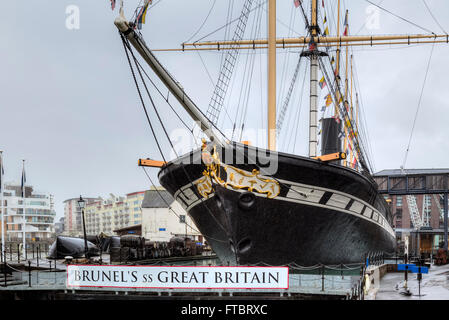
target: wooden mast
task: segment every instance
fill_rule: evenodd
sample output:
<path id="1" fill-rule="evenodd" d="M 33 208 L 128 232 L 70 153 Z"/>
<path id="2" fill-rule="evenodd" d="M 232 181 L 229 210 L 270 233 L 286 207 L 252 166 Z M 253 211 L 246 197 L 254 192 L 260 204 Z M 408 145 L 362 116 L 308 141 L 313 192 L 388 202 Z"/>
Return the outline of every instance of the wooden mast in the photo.
<path id="1" fill-rule="evenodd" d="M 275 151 L 276 149 L 276 0 L 269 0 L 268 9 L 268 118 L 268 124 L 267 128 L 268 132 L 268 149 Z"/>

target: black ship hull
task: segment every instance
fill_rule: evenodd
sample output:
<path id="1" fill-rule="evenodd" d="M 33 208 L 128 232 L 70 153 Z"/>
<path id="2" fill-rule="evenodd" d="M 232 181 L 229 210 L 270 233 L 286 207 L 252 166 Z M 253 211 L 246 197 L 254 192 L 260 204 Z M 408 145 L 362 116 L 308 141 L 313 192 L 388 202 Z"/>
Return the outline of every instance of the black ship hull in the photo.
<path id="1" fill-rule="evenodd" d="M 272 265 L 286 265 L 294 263 L 302 266 L 362 263 L 366 254 L 395 252 L 395 235 L 391 227 L 392 219 L 388 206 L 372 180 L 355 171 L 336 164 L 329 164 L 308 158 L 285 154 L 267 154 L 266 150 L 249 147 L 245 145 L 234 143 L 227 149 L 217 150 L 222 163 L 236 169 L 220 170 L 218 184 L 204 175 L 206 167 L 201 161 L 201 150 L 195 151 L 167 164 L 159 173 L 160 182 L 188 212 L 201 232 L 224 264 L 237 265 L 251 265 L 261 263 Z M 277 161 L 275 170 L 266 164 L 273 160 Z M 264 174 L 271 170 L 272 174 Z"/>

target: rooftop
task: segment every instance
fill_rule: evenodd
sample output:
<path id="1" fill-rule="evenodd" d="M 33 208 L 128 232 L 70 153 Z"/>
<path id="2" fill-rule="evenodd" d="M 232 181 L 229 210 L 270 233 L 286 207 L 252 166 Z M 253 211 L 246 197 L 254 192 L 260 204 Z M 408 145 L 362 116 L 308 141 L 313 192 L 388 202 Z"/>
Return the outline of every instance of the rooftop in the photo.
<path id="1" fill-rule="evenodd" d="M 145 192 L 145 196 L 143 201 L 142 204 L 142 208 L 168 208 L 174 201 L 174 199 L 167 190 L 163 189 L 164 190 L 149 190 Z"/>
<path id="2" fill-rule="evenodd" d="M 404 169 L 403 171 L 400 169 L 389 169 L 383 170 L 374 174 L 374 177 L 381 176 L 403 176 L 404 174 L 409 175 L 434 175 L 449 174 L 449 169 L 445 168 L 433 168 L 429 169 Z"/>

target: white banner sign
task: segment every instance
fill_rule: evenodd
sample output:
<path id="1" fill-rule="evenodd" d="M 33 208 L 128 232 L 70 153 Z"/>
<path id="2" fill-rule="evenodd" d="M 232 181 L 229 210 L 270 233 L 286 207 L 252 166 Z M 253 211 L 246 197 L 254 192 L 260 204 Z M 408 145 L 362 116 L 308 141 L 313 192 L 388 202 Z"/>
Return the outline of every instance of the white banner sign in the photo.
<path id="1" fill-rule="evenodd" d="M 197 267 L 185 266 L 135 266 L 83 265 L 67 265 L 67 287 L 109 287 L 132 288 L 145 288 L 220 289 L 288 289 L 288 284 L 289 274 L 288 267 L 209 267 L 201 266 Z"/>

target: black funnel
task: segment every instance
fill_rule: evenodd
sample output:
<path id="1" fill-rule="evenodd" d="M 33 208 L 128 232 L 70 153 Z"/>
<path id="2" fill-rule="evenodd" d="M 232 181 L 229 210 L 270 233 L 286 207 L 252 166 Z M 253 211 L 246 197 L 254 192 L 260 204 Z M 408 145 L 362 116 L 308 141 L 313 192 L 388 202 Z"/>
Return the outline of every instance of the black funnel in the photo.
<path id="1" fill-rule="evenodd" d="M 339 137 L 340 127 L 340 123 L 335 120 L 335 118 L 323 118 L 322 121 L 322 125 L 321 154 L 323 155 L 341 152 L 341 140 Z"/>

